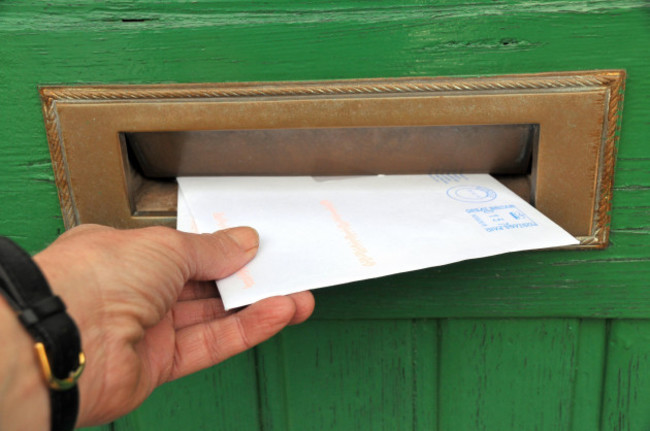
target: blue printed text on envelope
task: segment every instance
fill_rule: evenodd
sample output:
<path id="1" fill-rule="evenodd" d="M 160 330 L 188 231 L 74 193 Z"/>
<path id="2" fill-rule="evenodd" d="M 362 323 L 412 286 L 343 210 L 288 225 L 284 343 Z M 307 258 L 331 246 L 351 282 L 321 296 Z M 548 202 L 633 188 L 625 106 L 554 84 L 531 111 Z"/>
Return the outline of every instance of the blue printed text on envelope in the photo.
<path id="1" fill-rule="evenodd" d="M 516 229 L 522 229 L 537 226 L 537 224 L 524 213 L 514 205 L 499 205 L 497 206 L 488 206 L 469 209 L 465 211 L 484 228 L 488 232 L 502 231 Z"/>

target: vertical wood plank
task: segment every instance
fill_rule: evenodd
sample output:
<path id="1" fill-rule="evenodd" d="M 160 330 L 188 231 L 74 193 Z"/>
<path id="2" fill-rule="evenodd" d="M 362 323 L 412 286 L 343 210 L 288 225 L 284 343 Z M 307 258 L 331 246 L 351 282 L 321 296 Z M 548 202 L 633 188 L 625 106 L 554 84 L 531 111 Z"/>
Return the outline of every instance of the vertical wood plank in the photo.
<path id="1" fill-rule="evenodd" d="M 256 348 L 256 357 L 258 368 L 259 409 L 261 420 L 261 429 L 265 431 L 276 431 L 289 430 L 289 423 L 286 387 L 286 381 L 287 377 L 284 344 L 284 339 L 288 331 L 285 329 L 284 333 L 279 334 Z"/>
<path id="2" fill-rule="evenodd" d="M 450 319 L 442 322 L 441 330 L 440 419 L 440 430 L 568 430 L 571 416 L 572 392 L 578 335 L 578 321 L 573 319 L 517 320 Z"/>
<path id="3" fill-rule="evenodd" d="M 114 431 L 148 431 L 155 427 L 156 431 L 199 430 L 217 430 L 260 431 L 260 422 L 258 412 L 258 398 L 254 356 L 252 351 L 244 353 L 214 367 L 164 385 L 157 389 L 150 398 L 131 414 L 114 422 Z"/>
<path id="4" fill-rule="evenodd" d="M 439 371 L 438 346 L 438 321 L 434 319 L 417 319 L 412 322 L 413 346 L 413 430 L 437 431 L 438 407 L 438 375 Z"/>
<path id="5" fill-rule="evenodd" d="M 650 321 L 644 320 L 619 320 L 611 322 L 610 329 L 607 356 L 607 364 L 605 382 L 605 393 L 603 399 L 602 431 L 627 431 L 650 430 L 650 363 Z"/>
<path id="6" fill-rule="evenodd" d="M 592 431 L 599 430 L 602 405 L 601 400 L 605 369 L 607 332 L 605 320 L 586 319 L 580 321 L 575 369 L 575 382 L 573 392 L 573 404 L 571 425 L 569 429 L 573 431 Z"/>

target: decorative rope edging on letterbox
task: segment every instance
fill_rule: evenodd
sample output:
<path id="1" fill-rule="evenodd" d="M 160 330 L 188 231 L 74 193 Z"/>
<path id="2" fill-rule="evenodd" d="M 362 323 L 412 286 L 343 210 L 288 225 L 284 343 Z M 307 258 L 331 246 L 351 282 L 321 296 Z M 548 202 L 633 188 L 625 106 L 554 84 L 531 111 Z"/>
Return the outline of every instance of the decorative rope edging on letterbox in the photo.
<path id="1" fill-rule="evenodd" d="M 596 218 L 594 221 L 595 231 L 600 243 L 607 245 L 609 237 L 609 229 L 603 228 L 610 224 L 611 220 L 612 194 L 614 175 L 614 167 L 618 143 L 618 138 L 620 129 L 622 108 L 623 104 L 624 76 L 617 80 L 613 80 L 610 86 L 609 103 L 607 117 L 607 128 L 603 148 L 603 167 L 600 173 L 599 184 L 599 194 L 598 207 L 596 210 Z"/>
<path id="2" fill-rule="evenodd" d="M 156 86 L 110 87 L 54 87 L 41 89 L 45 98 L 52 98 L 59 101 L 103 101 L 161 99 L 186 99 L 209 98 L 303 96 L 382 94 L 395 94 L 482 91 L 529 90 L 610 86 L 616 77 L 606 74 L 592 76 L 550 77 L 542 79 L 520 78 L 461 78 L 457 80 L 439 80 L 412 82 L 399 82 L 387 84 L 359 81 L 359 83 L 307 83 L 303 85 L 294 85 L 289 82 L 282 86 L 262 84 L 258 87 L 238 87 L 235 82 L 231 88 L 210 88 L 188 84 L 186 88 L 156 88 Z"/>
<path id="3" fill-rule="evenodd" d="M 60 201 L 62 216 L 65 228 L 69 229 L 78 223 L 75 213 L 70 190 L 70 186 L 68 182 L 67 167 L 65 163 L 65 157 L 62 150 L 63 144 L 55 104 L 55 98 L 51 97 L 43 97 L 43 110 L 47 137 L 52 160 L 54 175 Z"/>

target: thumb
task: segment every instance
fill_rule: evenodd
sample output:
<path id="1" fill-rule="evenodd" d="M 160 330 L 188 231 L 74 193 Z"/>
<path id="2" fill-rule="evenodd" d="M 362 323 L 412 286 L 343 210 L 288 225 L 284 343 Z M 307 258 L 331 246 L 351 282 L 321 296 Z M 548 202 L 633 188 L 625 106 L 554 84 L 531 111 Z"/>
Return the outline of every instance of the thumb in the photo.
<path id="1" fill-rule="evenodd" d="M 237 227 L 208 234 L 184 234 L 188 251 L 185 255 L 188 260 L 189 274 L 189 280 L 216 280 L 232 274 L 249 262 L 256 255 L 259 245 L 259 235 L 255 229 L 248 227 Z"/>

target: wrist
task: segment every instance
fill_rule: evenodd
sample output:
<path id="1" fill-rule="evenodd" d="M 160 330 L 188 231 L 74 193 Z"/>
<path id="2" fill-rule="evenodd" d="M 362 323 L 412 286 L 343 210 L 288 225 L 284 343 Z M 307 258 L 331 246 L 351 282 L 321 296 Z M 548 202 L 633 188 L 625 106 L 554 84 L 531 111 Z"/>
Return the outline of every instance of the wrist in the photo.
<path id="1" fill-rule="evenodd" d="M 31 397 L 40 393 L 36 385 L 40 368 L 47 379 L 41 381 L 49 394 L 49 426 L 36 428 L 41 429 L 73 430 L 79 407 L 79 394 L 76 382 L 83 369 L 84 362 L 79 334 L 75 324 L 66 311 L 66 307 L 59 297 L 54 295 L 42 273 L 30 256 L 16 244 L 7 238 L 0 236 L 0 291 L 6 303 L 2 304 L 12 309 L 14 321 L 8 325 L 14 348 L 4 354 L 4 361 L 14 364 L 10 367 L 16 375 L 6 375 L 7 390 L 11 389 L 17 399 L 27 398 L 27 405 L 20 410 L 23 414 L 30 409 L 35 401 Z M 29 356 L 30 345 L 39 347 L 38 366 L 33 365 L 36 361 L 34 352 Z M 21 414 L 7 409 L 10 418 L 18 418 L 23 421 L 30 421 L 30 418 L 21 419 Z M 5 321 L 10 322 L 7 318 L 7 308 L 4 308 Z M 21 331 L 15 324 L 19 322 L 25 332 Z M 26 333 L 30 338 L 22 337 Z M 47 413 L 47 406 L 43 411 Z M 25 425 L 18 428 L 25 429 Z"/>
<path id="2" fill-rule="evenodd" d="M 34 341 L 21 325 L 15 313 L 5 300 L 0 295 L 0 339 L 3 345 L 0 351 L 0 428 L 4 431 L 32 429 L 37 430 L 49 430 L 49 416 L 50 412 L 48 391 L 44 382 L 34 350 Z"/>
<path id="3" fill-rule="evenodd" d="M 76 324 L 81 338 L 84 342 L 82 344 L 85 351 L 90 343 L 86 339 L 95 337 L 88 336 L 88 331 L 95 332 L 92 328 L 92 314 L 86 311 L 92 309 L 91 302 L 84 299 L 83 295 L 76 295 L 65 287 L 83 285 L 84 283 L 74 278 L 75 272 L 69 270 L 69 267 L 63 267 L 53 258 L 53 253 L 47 249 L 33 256 L 33 260 L 47 281 L 54 295 L 58 296 L 62 299 L 66 306 L 67 312 Z M 85 413 L 88 407 L 84 394 L 88 388 L 83 386 L 86 380 L 87 369 L 79 380 L 77 385 L 80 393 L 79 402 L 79 408 L 76 425 L 78 427 L 83 427 L 95 425 L 87 422 Z"/>

